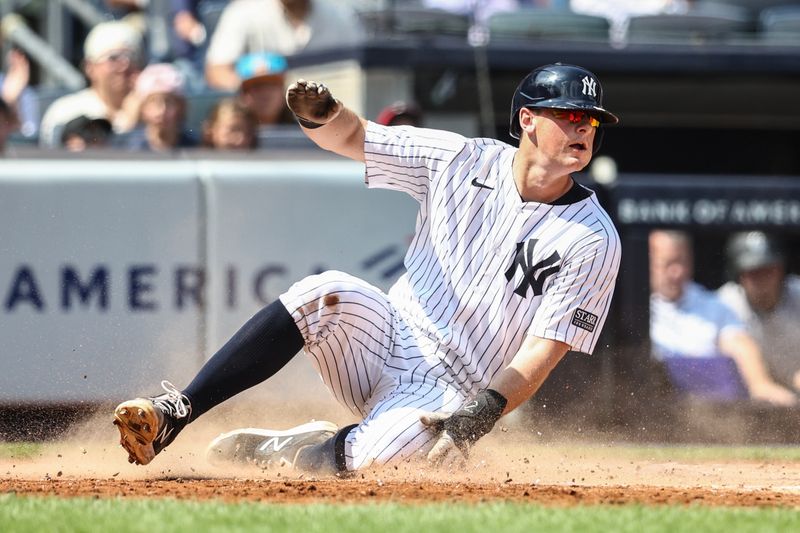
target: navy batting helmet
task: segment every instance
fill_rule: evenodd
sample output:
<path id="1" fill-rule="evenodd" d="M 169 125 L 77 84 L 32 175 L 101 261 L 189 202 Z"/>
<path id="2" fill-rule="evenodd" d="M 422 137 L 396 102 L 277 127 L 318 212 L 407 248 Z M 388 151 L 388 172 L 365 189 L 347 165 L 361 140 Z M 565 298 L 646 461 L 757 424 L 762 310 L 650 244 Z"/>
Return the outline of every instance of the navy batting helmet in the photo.
<path id="1" fill-rule="evenodd" d="M 573 110 L 580 110 L 588 112 L 603 124 L 616 124 L 619 118 L 602 107 L 603 91 L 597 77 L 589 71 L 578 66 L 557 63 L 540 67 L 534 70 L 523 79 L 514 93 L 511 106 L 510 135 L 516 139 L 520 138 L 521 130 L 519 122 L 519 113 L 522 108 L 539 108 Z"/>

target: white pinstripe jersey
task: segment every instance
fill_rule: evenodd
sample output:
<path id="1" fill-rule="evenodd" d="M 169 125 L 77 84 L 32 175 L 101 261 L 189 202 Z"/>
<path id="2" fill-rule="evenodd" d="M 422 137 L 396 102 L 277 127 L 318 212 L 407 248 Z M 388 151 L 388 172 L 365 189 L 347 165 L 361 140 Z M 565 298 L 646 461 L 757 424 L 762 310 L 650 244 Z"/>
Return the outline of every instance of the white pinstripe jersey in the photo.
<path id="1" fill-rule="evenodd" d="M 369 187 L 394 189 L 408 193 L 420 203 L 416 233 L 405 258 L 406 272 L 388 292 L 392 303 L 410 325 L 427 359 L 443 365 L 450 377 L 468 390 L 485 389 L 497 372 L 507 366 L 528 335 L 565 342 L 575 351 L 592 353 L 607 314 L 617 274 L 621 252 L 618 234 L 592 191 L 578 185 L 553 205 L 522 201 L 512 175 L 512 162 L 517 149 L 493 139 L 470 139 L 448 132 L 408 127 L 385 127 L 369 122 L 365 140 L 366 180 Z"/>

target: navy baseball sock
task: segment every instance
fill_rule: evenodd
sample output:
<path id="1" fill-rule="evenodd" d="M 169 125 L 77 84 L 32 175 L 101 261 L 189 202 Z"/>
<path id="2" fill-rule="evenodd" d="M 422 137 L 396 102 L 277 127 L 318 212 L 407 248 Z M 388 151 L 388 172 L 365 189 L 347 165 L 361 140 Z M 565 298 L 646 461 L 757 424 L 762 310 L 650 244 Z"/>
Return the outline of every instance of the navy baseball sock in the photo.
<path id="1" fill-rule="evenodd" d="M 320 444 L 312 445 L 302 449 L 298 453 L 294 465 L 297 468 L 306 472 L 322 474 L 333 474 L 343 477 L 348 475 L 345 459 L 345 440 L 350 431 L 357 427 L 356 423 L 339 429 L 336 434 Z"/>
<path id="2" fill-rule="evenodd" d="M 239 393 L 264 381 L 282 369 L 304 345 L 304 340 L 292 317 L 280 300 L 276 300 L 258 312 L 204 365 L 190 384 L 183 392 L 189 399 L 192 406 L 189 423 L 210 409 Z"/>

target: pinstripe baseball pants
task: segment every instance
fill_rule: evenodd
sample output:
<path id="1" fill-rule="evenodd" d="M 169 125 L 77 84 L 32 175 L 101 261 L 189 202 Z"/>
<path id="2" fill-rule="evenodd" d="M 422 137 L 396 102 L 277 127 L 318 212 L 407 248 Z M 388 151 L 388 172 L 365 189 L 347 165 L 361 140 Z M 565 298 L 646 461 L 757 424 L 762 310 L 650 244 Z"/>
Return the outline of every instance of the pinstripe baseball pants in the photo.
<path id="1" fill-rule="evenodd" d="M 363 418 L 362 422 L 348 434 L 345 449 L 348 471 L 395 464 L 425 454 L 433 444 L 435 435 L 419 423 L 419 414 L 424 411 L 456 411 L 467 399 L 460 390 L 443 380 L 432 377 L 431 370 L 439 361 L 426 359 L 411 331 L 393 307 L 387 295 L 377 288 L 357 278 L 341 272 L 330 271 L 300 280 L 279 298 L 292 315 L 305 340 L 305 352 L 330 391 L 340 403 Z"/>

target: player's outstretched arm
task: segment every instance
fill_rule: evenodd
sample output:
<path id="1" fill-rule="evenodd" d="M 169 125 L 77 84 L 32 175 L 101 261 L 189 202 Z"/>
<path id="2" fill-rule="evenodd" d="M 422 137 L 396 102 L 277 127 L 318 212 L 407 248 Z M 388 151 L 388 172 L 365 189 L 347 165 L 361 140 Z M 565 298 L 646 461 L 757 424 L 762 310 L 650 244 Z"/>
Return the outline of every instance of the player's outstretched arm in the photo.
<path id="1" fill-rule="evenodd" d="M 509 400 L 508 401 L 503 414 L 509 413 L 526 401 L 539 389 L 551 372 L 569 350 L 570 346 L 560 341 L 545 339 L 529 335 L 515 356 L 506 368 L 497 375 L 491 386 Z"/>
<path id="2" fill-rule="evenodd" d="M 456 465 L 464 462 L 472 445 L 491 430 L 498 419 L 503 415 L 513 410 L 533 395 L 569 349 L 569 345 L 561 342 L 529 336 L 508 366 L 500 372 L 493 382 L 491 388 L 480 392 L 473 400 L 454 413 L 423 413 L 420 418 L 423 425 L 438 433 L 436 442 L 428 454 L 428 461 L 436 465 Z"/>
<path id="3" fill-rule="evenodd" d="M 296 117 L 306 135 L 322 148 L 358 161 L 364 161 L 364 146 L 366 121 L 344 106 L 341 102 L 334 98 L 329 89 L 322 83 L 300 79 L 287 88 L 286 98 L 287 104 Z"/>

